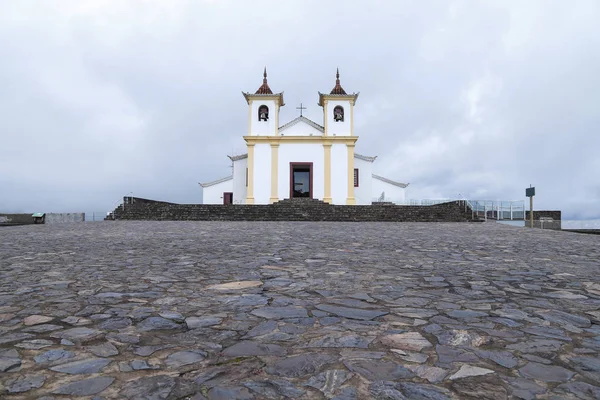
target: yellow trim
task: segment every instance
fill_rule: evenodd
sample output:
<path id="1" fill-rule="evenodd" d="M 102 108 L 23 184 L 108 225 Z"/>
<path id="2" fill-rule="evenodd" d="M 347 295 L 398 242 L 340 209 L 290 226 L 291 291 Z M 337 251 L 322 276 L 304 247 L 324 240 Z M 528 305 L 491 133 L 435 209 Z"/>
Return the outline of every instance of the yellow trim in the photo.
<path id="1" fill-rule="evenodd" d="M 327 203 L 332 203 L 331 190 L 331 149 L 332 143 L 323 143 L 324 151 L 324 196 L 323 201 Z"/>
<path id="2" fill-rule="evenodd" d="M 270 204 L 279 201 L 278 194 L 278 152 L 279 144 L 271 144 L 271 196 L 269 200 Z"/>
<path id="3" fill-rule="evenodd" d="M 254 176 L 254 144 L 247 144 L 248 156 L 248 184 L 247 191 L 246 204 L 254 204 L 253 190 Z"/>
<path id="4" fill-rule="evenodd" d="M 324 136 L 327 136 L 328 134 L 328 113 L 327 111 L 328 107 L 327 108 L 328 102 L 329 101 L 325 100 L 323 105 L 324 111 Z"/>
<path id="5" fill-rule="evenodd" d="M 242 92 L 242 93 L 248 104 L 254 100 L 272 100 L 277 101 L 280 106 L 284 106 L 285 105 L 283 99 L 283 92 L 278 94 L 268 95 L 253 94 L 247 93 Z"/>
<path id="6" fill-rule="evenodd" d="M 252 124 L 252 101 L 250 100 L 248 104 L 249 104 L 248 121 L 248 136 L 252 135 L 252 128 L 251 130 Z"/>
<path id="7" fill-rule="evenodd" d="M 259 135 L 255 136 L 245 136 L 243 137 L 247 144 L 280 144 L 303 143 L 311 143 L 320 144 L 330 142 L 337 144 L 345 144 L 353 146 L 358 139 L 358 136 L 280 136 L 264 136 Z"/>
<path id="8" fill-rule="evenodd" d="M 348 196 L 346 202 L 347 205 L 356 205 L 356 200 L 354 196 L 354 144 L 347 144 L 348 156 Z"/>

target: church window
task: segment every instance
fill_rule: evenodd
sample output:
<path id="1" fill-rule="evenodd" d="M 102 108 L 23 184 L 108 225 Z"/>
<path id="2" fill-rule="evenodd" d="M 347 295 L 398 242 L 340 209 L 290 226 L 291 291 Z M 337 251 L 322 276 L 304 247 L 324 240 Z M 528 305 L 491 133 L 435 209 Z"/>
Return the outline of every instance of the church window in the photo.
<path id="1" fill-rule="evenodd" d="M 269 110 L 267 106 L 266 105 L 262 105 L 259 107 L 258 114 L 258 120 L 261 121 L 268 121 L 269 115 Z"/>
<path id="2" fill-rule="evenodd" d="M 343 107 L 338 105 L 338 106 L 335 107 L 333 112 L 334 116 L 334 121 L 339 122 L 343 122 L 344 120 L 344 111 Z"/>
<path id="3" fill-rule="evenodd" d="M 248 168 L 246 168 L 245 179 L 246 177 L 245 185 L 247 188 L 248 184 Z"/>
<path id="4" fill-rule="evenodd" d="M 354 170 L 354 187 L 359 187 L 359 170 L 360 169 L 356 168 Z"/>

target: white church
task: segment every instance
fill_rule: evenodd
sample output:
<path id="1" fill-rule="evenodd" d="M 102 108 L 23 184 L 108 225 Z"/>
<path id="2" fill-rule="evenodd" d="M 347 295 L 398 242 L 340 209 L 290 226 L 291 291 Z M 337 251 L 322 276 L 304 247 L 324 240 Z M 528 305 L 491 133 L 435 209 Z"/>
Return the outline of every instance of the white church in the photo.
<path id="1" fill-rule="evenodd" d="M 335 86 L 329 94 L 319 93 L 319 105 L 323 110 L 323 122 L 319 124 L 303 116 L 301 104 L 300 116 L 280 126 L 279 111 L 284 104 L 283 93 L 273 93 L 267 82 L 267 74 L 265 68 L 263 83 L 254 94 L 242 92 L 248 104 L 248 134 L 242 138 L 246 141 L 247 153 L 229 157 L 233 164 L 233 175 L 203 184 L 203 204 L 270 204 L 283 199 L 298 198 L 318 199 L 331 204 L 356 205 L 368 205 L 384 197 L 400 201 L 404 200 L 406 184 L 372 174 L 372 166 L 377 156 L 365 156 L 354 152 L 358 138 L 354 131 L 354 109 L 359 93 L 347 94 L 340 84 L 338 69 Z"/>

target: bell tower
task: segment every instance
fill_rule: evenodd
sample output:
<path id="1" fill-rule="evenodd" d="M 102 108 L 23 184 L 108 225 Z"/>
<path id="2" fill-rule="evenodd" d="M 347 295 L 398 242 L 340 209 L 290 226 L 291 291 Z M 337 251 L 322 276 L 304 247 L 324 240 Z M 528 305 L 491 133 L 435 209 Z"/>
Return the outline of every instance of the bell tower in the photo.
<path id="1" fill-rule="evenodd" d="M 347 94 L 340 84 L 340 78 L 339 69 L 336 70 L 336 82 L 334 87 L 329 94 L 324 94 L 319 92 L 319 106 L 323 107 L 324 117 L 324 136 L 354 136 L 354 129 L 353 108 L 356 102 L 359 93 Z"/>
<path id="2" fill-rule="evenodd" d="M 279 93 L 273 93 L 267 82 L 267 72 L 265 67 L 263 75 L 263 83 L 254 94 L 243 92 L 242 93 L 247 102 L 249 107 L 248 124 L 248 136 L 275 136 L 279 135 L 278 129 L 279 123 L 279 111 L 280 107 L 285 105 L 283 99 L 283 92 Z"/>

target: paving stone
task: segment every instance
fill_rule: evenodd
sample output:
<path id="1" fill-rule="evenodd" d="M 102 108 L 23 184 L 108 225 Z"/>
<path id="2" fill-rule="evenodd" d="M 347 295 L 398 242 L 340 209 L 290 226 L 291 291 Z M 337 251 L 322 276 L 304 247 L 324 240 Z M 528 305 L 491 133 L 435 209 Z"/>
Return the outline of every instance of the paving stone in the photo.
<path id="1" fill-rule="evenodd" d="M 145 356 L 143 357 L 149 356 L 158 351 L 172 347 L 172 345 L 158 345 L 154 346 L 146 346 L 136 347 L 133 349 L 133 353 L 140 356 Z"/>
<path id="2" fill-rule="evenodd" d="M 40 315 L 31 315 L 23 319 L 23 324 L 26 326 L 30 326 L 40 324 L 45 324 L 45 323 L 53 320 L 54 318 L 52 317 Z"/>
<path id="3" fill-rule="evenodd" d="M 272 366 L 267 368 L 267 372 L 274 375 L 296 378 L 315 373 L 323 366 L 336 362 L 337 358 L 327 354 L 309 353 L 306 353 L 286 358 L 276 362 Z"/>
<path id="4" fill-rule="evenodd" d="M 319 390 L 327 397 L 333 397 L 338 389 L 349 379 L 354 375 L 344 370 L 328 370 L 312 377 L 307 381 L 306 385 Z"/>
<path id="5" fill-rule="evenodd" d="M 387 311 L 379 310 L 368 310 L 337 306 L 325 304 L 320 304 L 315 307 L 321 310 L 337 315 L 341 317 L 359 320 L 371 320 L 389 313 Z"/>
<path id="6" fill-rule="evenodd" d="M 413 318 L 428 319 L 426 318 L 432 317 L 438 314 L 437 310 L 417 308 L 404 307 L 402 308 L 394 308 L 393 311 L 395 314 L 406 317 Z"/>
<path id="7" fill-rule="evenodd" d="M 230 357 L 253 356 L 266 356 L 270 355 L 275 356 L 283 356 L 287 354 L 287 350 L 279 345 L 273 344 L 264 344 L 251 341 L 241 341 L 223 350 L 223 355 Z"/>
<path id="8" fill-rule="evenodd" d="M 452 318 L 465 319 L 469 319 L 485 317 L 489 316 L 489 314 L 485 312 L 480 311 L 466 310 L 452 310 L 445 313 Z"/>
<path id="9" fill-rule="evenodd" d="M 160 317 L 149 317 L 138 323 L 136 327 L 140 331 L 167 330 L 181 329 L 181 325 L 174 322 L 170 320 Z"/>
<path id="10" fill-rule="evenodd" d="M 16 370 L 21 366 L 21 359 L 19 353 L 14 349 L 2 349 L 0 352 L 0 372 L 8 372 Z"/>
<path id="11" fill-rule="evenodd" d="M 495 351 L 481 350 L 476 353 L 479 357 L 488 359 L 506 368 L 513 368 L 517 366 L 518 362 L 517 358 L 510 352 L 506 351 Z"/>
<path id="12" fill-rule="evenodd" d="M 61 360 L 66 360 L 75 357 L 75 352 L 69 351 L 62 349 L 56 349 L 54 350 L 50 350 L 43 353 L 35 356 L 34 359 L 36 363 L 42 363 L 53 362 Z"/>
<path id="13" fill-rule="evenodd" d="M 9 380 L 4 383 L 9 393 L 19 393 L 26 392 L 32 389 L 36 389 L 41 387 L 44 383 L 46 378 L 42 375 L 26 375 L 21 377 L 14 379 Z"/>
<path id="14" fill-rule="evenodd" d="M 562 394 L 566 397 L 568 395 L 574 395 L 580 399 L 600 399 L 600 387 L 596 386 L 583 382 L 571 382 L 558 385 L 555 390 L 557 393 Z"/>
<path id="15" fill-rule="evenodd" d="M 160 400 L 168 398 L 176 384 L 175 378 L 167 375 L 156 375 L 154 376 L 148 376 L 127 382 L 120 391 L 119 395 L 121 398 L 132 399 L 137 399 Z"/>
<path id="16" fill-rule="evenodd" d="M 249 288 L 257 287 L 263 285 L 263 282 L 259 281 L 240 281 L 236 282 L 232 282 L 208 286 L 207 289 L 228 291 L 231 290 L 239 290 Z"/>
<path id="17" fill-rule="evenodd" d="M 15 344 L 15 347 L 31 350 L 37 350 L 54 345 L 54 342 L 50 340 L 42 339 L 33 339 L 31 340 L 26 340 L 17 344 Z"/>
<path id="18" fill-rule="evenodd" d="M 100 393 L 108 387 L 114 382 L 115 378 L 108 376 L 102 376 L 82 380 L 64 385 L 52 391 L 53 394 L 60 394 L 76 396 L 88 396 Z"/>
<path id="19" fill-rule="evenodd" d="M 217 325 L 222 322 L 222 318 L 214 317 L 189 317 L 185 319 L 185 323 L 189 329 L 193 329 L 207 327 Z"/>
<path id="20" fill-rule="evenodd" d="M 211 388 L 208 392 L 208 400 L 251 400 L 256 399 L 250 392 L 247 388 L 243 387 L 221 386 Z"/>
<path id="21" fill-rule="evenodd" d="M 367 337 L 353 334 L 347 335 L 334 335 L 331 334 L 317 338 L 312 339 L 306 344 L 300 347 L 309 348 L 363 348 L 367 349 L 369 345 L 374 339 L 374 337 Z"/>
<path id="22" fill-rule="evenodd" d="M 30 226 L 0 230 L 0 373 L 4 397 L 52 397 L 106 399 L 171 398 L 199 400 L 217 396 L 236 398 L 323 398 L 344 399 L 378 398 L 369 386 L 384 398 L 546 399 L 597 398 L 600 345 L 600 280 L 596 268 L 597 240 L 591 236 L 527 230 L 496 224 L 378 223 L 342 224 L 334 222 L 245 222 L 109 221 L 105 223 L 53 226 L 40 242 Z M 52 369 L 74 372 L 95 372 L 85 378 Z M 480 375 L 473 368 L 498 371 Z M 33 387 L 40 378 L 46 378 L 40 388 Z M 27 392 L 8 392 L 29 387 Z"/>
<path id="23" fill-rule="evenodd" d="M 90 374 L 99 372 L 110 363 L 110 360 L 103 358 L 91 358 L 78 361 L 70 362 L 49 368 L 54 371 L 71 374 Z"/>
<path id="24" fill-rule="evenodd" d="M 99 324 L 98 325 L 99 328 L 103 330 L 119 330 L 127 328 L 127 327 L 132 325 L 132 323 L 131 319 L 127 318 L 111 318 L 106 320 Z"/>
<path id="25" fill-rule="evenodd" d="M 351 371 L 361 375 L 370 381 L 381 380 L 393 380 L 409 378 L 413 377 L 415 375 L 403 366 L 393 362 L 378 360 L 350 360 L 344 361 L 344 365 Z"/>
<path id="26" fill-rule="evenodd" d="M 87 347 L 87 350 L 93 354 L 99 357 L 109 357 L 120 354 L 118 350 L 112 343 L 108 342 L 104 342 L 104 343 L 93 346 Z"/>
<path id="27" fill-rule="evenodd" d="M 546 310 L 537 312 L 537 314 L 547 321 L 561 325 L 572 325 L 578 327 L 586 328 L 591 326 L 591 322 L 589 318 L 565 312 L 558 310 Z"/>
<path id="28" fill-rule="evenodd" d="M 458 399 L 467 399 L 490 400 L 505 399 L 509 398 L 507 389 L 505 387 L 505 383 L 495 375 L 488 374 L 488 375 L 464 378 L 451 381 L 450 389 L 458 394 Z"/>
<path id="29" fill-rule="evenodd" d="M 582 356 L 578 357 L 572 357 L 569 362 L 574 365 L 574 369 L 580 373 L 588 378 L 600 383 L 600 358 L 597 356 Z"/>
<path id="30" fill-rule="evenodd" d="M 56 338 L 66 339 L 75 342 L 79 342 L 83 343 L 97 339 L 103 335 L 103 332 L 98 330 L 84 327 L 78 327 L 65 330 L 59 332 L 55 332 L 50 335 L 51 337 Z"/>
<path id="31" fill-rule="evenodd" d="M 178 368 L 186 365 L 191 364 L 202 361 L 206 357 L 207 353 L 203 351 L 199 350 L 191 350 L 189 351 L 184 351 L 176 352 L 171 354 L 167 357 L 166 364 L 171 368 Z"/>
<path id="32" fill-rule="evenodd" d="M 27 339 L 33 338 L 35 335 L 29 333 L 11 332 L 12 333 L 3 334 L 0 338 L 0 345 L 14 342 L 18 342 Z"/>
<path id="33" fill-rule="evenodd" d="M 276 319 L 297 318 L 308 317 L 308 314 L 305 308 L 299 307 L 293 307 L 266 307 L 258 309 L 253 310 L 251 314 L 268 319 Z"/>
<path id="34" fill-rule="evenodd" d="M 298 398 L 304 395 L 305 391 L 294 386 L 288 381 L 274 379 L 266 381 L 257 381 L 245 382 L 244 386 L 254 393 L 255 393 L 263 398 L 277 398 L 281 397 L 288 398 Z"/>
<path id="35" fill-rule="evenodd" d="M 546 382 L 565 382 L 571 378 L 575 373 L 559 366 L 547 365 L 531 362 L 530 362 L 523 367 L 519 369 L 519 373 L 524 377 L 538 380 Z"/>
<path id="36" fill-rule="evenodd" d="M 444 369 L 436 367 L 432 367 L 424 365 L 406 365 L 406 368 L 411 371 L 419 377 L 427 380 L 431 383 L 436 383 L 440 382 L 448 375 L 448 371 Z"/>
<path id="37" fill-rule="evenodd" d="M 494 371 L 489 369 L 463 364 L 459 370 L 447 379 L 453 380 L 465 378 L 474 376 L 478 376 L 490 374 L 494 373 Z"/>
<path id="38" fill-rule="evenodd" d="M 421 351 L 425 348 L 432 347 L 432 344 L 424 337 L 420 333 L 416 332 L 406 332 L 408 333 L 395 334 L 383 336 L 380 340 L 384 345 L 404 350 Z"/>
<path id="39" fill-rule="evenodd" d="M 398 400 L 448 400 L 452 398 L 451 393 L 446 389 L 437 387 L 432 385 L 412 383 L 400 383 L 385 381 L 376 381 L 369 385 L 369 392 L 375 399 Z"/>

